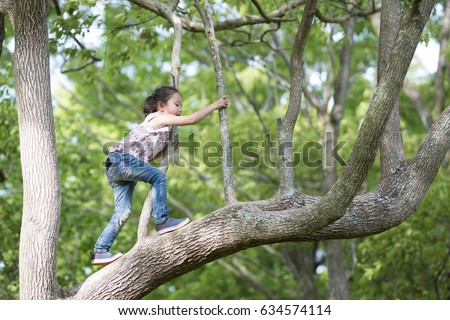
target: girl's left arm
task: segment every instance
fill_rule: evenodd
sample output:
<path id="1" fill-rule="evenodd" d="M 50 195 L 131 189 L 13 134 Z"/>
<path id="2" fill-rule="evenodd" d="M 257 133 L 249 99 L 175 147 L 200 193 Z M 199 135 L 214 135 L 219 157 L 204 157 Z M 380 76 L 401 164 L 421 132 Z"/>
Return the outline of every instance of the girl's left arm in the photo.
<path id="1" fill-rule="evenodd" d="M 160 115 L 152 121 L 154 127 L 159 128 L 166 126 L 183 126 L 192 125 L 197 123 L 204 119 L 210 114 L 214 111 L 219 109 L 228 107 L 228 103 L 227 96 L 225 96 L 218 99 L 218 100 L 204 108 L 201 109 L 189 115 L 185 116 L 178 116 L 170 114 L 162 114 Z"/>

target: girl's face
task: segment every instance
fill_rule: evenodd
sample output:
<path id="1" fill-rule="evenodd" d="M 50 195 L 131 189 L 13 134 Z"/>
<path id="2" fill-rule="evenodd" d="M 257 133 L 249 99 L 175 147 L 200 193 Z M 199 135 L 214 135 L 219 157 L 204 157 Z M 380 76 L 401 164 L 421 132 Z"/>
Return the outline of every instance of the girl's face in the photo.
<path id="1" fill-rule="evenodd" d="M 163 104 L 163 113 L 172 114 L 178 116 L 180 116 L 182 111 L 182 98 L 180 94 L 176 92 L 175 92 L 167 102 L 168 103 Z"/>

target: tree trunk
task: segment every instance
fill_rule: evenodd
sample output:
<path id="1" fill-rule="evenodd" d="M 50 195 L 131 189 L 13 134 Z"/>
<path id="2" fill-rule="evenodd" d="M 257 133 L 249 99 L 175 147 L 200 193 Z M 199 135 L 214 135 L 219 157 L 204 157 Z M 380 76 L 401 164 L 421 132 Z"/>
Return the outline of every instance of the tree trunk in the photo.
<path id="1" fill-rule="evenodd" d="M 60 184 L 57 166 L 52 105 L 49 68 L 49 54 L 47 20 L 47 1 L 43 0 L 35 1 L 14 1 L 15 31 L 14 69 L 16 85 L 17 108 L 19 117 L 20 146 L 23 181 L 23 213 L 20 242 L 19 270 L 20 294 L 21 299 L 54 299 L 57 295 L 57 284 L 55 280 L 57 245 L 60 209 Z"/>
<path id="2" fill-rule="evenodd" d="M 346 259 L 344 248 L 341 240 L 325 240 L 326 248 L 326 263 L 328 271 L 329 293 L 329 299 L 336 300 L 347 300 L 350 298 L 349 285 L 349 276 L 348 272 L 345 267 L 345 257 Z"/>

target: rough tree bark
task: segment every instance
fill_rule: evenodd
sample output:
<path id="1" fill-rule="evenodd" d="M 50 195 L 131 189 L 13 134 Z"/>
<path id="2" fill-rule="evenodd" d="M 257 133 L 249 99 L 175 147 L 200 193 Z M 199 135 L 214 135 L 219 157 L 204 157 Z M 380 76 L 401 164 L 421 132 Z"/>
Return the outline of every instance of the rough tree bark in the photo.
<path id="1" fill-rule="evenodd" d="M 50 83 L 48 36 L 47 19 L 47 1 L 43 0 L 35 1 L 14 1 L 14 25 L 15 35 L 14 70 L 16 85 L 16 92 L 20 138 L 20 147 L 23 181 L 23 212 L 20 242 L 19 269 L 20 295 L 22 299 L 55 299 L 58 295 L 56 276 L 56 263 L 57 245 L 60 211 L 60 182 L 57 168 L 56 151 Z"/>

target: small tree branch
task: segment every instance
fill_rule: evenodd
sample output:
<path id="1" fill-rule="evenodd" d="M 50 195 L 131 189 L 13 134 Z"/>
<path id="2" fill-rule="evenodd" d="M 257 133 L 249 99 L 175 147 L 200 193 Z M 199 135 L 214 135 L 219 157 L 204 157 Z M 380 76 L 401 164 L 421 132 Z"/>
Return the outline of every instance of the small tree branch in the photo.
<path id="1" fill-rule="evenodd" d="M 316 14 L 317 18 L 323 22 L 332 23 L 342 23 L 347 21 L 355 17 L 367 17 L 376 13 L 380 11 L 381 8 L 380 8 L 373 6 L 372 7 L 366 10 L 362 10 L 355 7 L 353 9 L 349 10 L 348 14 L 342 16 L 334 17 L 328 17 L 323 14 L 320 10 L 321 9 L 316 9 Z"/>
<path id="2" fill-rule="evenodd" d="M 148 0 L 129 0 L 130 2 L 139 6 L 143 8 L 153 12 L 169 21 L 173 20 L 172 19 L 172 10 L 160 1 Z"/>
<path id="3" fill-rule="evenodd" d="M 297 18 L 294 17 L 289 19 L 283 19 L 276 17 L 272 17 L 266 14 L 260 4 L 257 0 L 251 0 L 251 1 L 255 6 L 262 17 L 268 22 L 274 22 L 289 21 L 293 21 Z"/>
<path id="4" fill-rule="evenodd" d="M 214 26 L 214 31 L 219 31 L 235 29 L 243 26 L 270 23 L 263 16 L 255 16 L 247 15 L 240 18 L 217 22 Z M 161 3 L 153 0 L 129 0 L 130 2 L 142 7 L 155 13 L 169 21 L 171 18 L 172 12 L 168 7 Z M 277 9 L 265 15 L 272 20 L 281 18 L 288 12 L 304 4 L 306 0 L 297 0 L 295 1 L 289 2 Z M 205 27 L 203 23 L 199 22 L 195 22 L 184 16 L 181 17 L 182 24 L 184 29 L 193 32 L 205 32 Z"/>
<path id="5" fill-rule="evenodd" d="M 229 135 L 228 117 L 227 108 L 219 109 L 220 127 L 223 156 L 223 167 L 224 189 L 224 194 L 225 204 L 228 205 L 236 202 L 234 180 L 232 170 L 232 160 L 231 143 Z M 195 0 L 195 6 L 201 15 L 205 28 L 205 32 L 207 37 L 214 66 L 215 71 L 218 96 L 221 97 L 226 94 L 224 78 L 220 57 L 219 47 L 215 38 L 214 26 L 212 18 L 208 8 L 209 6 L 209 1 L 205 0 L 205 4 L 206 10 L 201 7 L 199 0 Z"/>
<path id="6" fill-rule="evenodd" d="M 304 80 L 303 57 L 306 45 L 306 41 L 308 37 L 315 13 L 317 0 L 307 1 L 305 6 L 303 16 L 294 41 L 290 64 L 290 96 L 288 109 L 282 121 L 279 122 L 278 130 L 279 152 L 278 166 L 280 173 L 280 186 L 279 191 L 282 194 L 291 194 L 295 191 L 293 167 L 293 154 L 292 150 L 293 132 L 299 113 L 302 96 L 302 91 Z"/>

